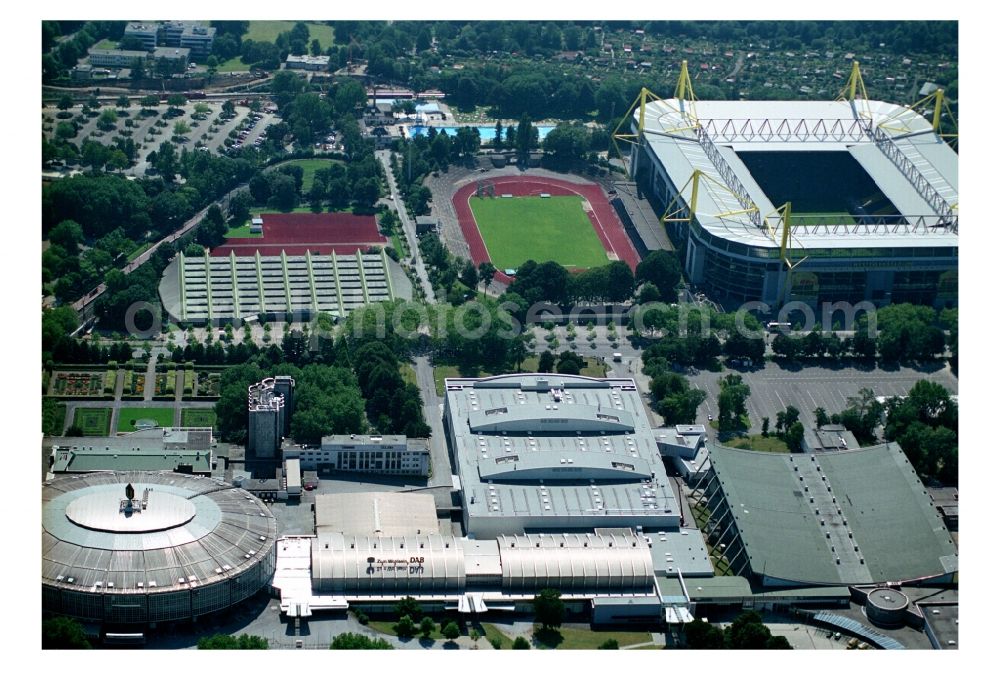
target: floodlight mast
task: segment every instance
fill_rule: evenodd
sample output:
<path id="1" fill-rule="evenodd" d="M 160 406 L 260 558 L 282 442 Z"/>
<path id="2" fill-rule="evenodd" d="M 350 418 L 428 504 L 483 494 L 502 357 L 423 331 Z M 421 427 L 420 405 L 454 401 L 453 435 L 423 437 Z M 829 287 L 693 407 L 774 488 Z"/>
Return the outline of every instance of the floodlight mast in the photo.
<path id="1" fill-rule="evenodd" d="M 646 105 L 654 101 L 664 100 L 647 88 L 643 86 L 612 133 L 611 140 L 618 158 L 625 164 L 618 141 L 641 146 L 646 132 Z M 697 118 L 694 105 L 696 98 L 688 71 L 687 61 L 683 59 L 680 73 L 674 92 L 674 98 L 678 100 L 680 107 L 679 111 L 688 122 L 686 126 L 670 130 L 671 133 L 697 129 L 700 125 Z M 636 133 L 624 133 L 621 128 L 628 123 L 630 130 L 635 109 L 639 110 L 638 129 Z M 629 179 L 635 180 L 630 162 L 626 168 Z M 649 133 L 666 136 L 670 133 L 658 130 L 650 130 Z"/>

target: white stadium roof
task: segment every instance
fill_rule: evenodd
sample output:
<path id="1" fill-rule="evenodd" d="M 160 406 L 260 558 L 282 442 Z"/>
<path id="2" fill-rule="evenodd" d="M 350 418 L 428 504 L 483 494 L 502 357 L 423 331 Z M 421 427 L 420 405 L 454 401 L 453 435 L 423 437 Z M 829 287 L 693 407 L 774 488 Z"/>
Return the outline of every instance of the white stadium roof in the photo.
<path id="1" fill-rule="evenodd" d="M 697 222 L 712 235 L 767 249 L 778 247 L 770 233 L 753 222 L 744 211 L 746 206 L 729 190 L 720 165 L 724 163 L 732 173 L 728 185 L 736 179 L 762 214 L 778 227 L 775 208 L 737 154 L 750 151 L 848 151 L 912 227 L 890 225 L 879 228 L 865 226 L 793 227 L 793 246 L 798 248 L 905 247 L 958 246 L 957 229 L 921 227 L 936 222 L 935 213 L 949 213 L 957 220 L 958 183 L 958 154 L 934 133 L 928 120 L 903 106 L 877 101 L 697 101 L 692 105 L 674 98 L 646 103 L 643 139 L 676 188 L 681 188 L 685 204 L 689 203 L 692 188 L 686 185 L 697 168 L 713 180 L 700 182 L 697 206 Z M 635 127 L 639 126 L 640 110 L 634 112 Z M 695 118 L 700 125 L 702 141 L 694 127 Z"/>

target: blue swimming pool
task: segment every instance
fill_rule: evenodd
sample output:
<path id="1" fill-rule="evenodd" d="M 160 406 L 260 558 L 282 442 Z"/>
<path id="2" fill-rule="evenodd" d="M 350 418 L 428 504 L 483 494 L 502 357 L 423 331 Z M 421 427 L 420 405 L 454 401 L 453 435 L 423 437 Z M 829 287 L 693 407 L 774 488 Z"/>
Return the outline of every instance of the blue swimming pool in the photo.
<path id="1" fill-rule="evenodd" d="M 481 143 L 489 143 L 495 136 L 495 124 L 491 126 L 480 126 L 476 127 L 479 131 Z M 443 131 L 450 136 L 455 136 L 460 127 L 454 126 L 435 126 L 434 127 L 438 133 Z M 427 133 L 427 126 L 409 126 L 409 136 L 423 135 Z M 539 140 L 544 139 L 549 132 L 554 128 L 554 125 L 535 125 L 539 132 Z M 504 129 L 506 134 L 506 126 Z"/>

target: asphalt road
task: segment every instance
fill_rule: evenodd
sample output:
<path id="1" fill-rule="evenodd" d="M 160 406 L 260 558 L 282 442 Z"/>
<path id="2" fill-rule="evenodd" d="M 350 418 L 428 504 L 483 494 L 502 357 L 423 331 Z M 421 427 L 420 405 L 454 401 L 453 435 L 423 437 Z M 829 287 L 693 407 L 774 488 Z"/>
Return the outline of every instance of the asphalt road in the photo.
<path id="1" fill-rule="evenodd" d="M 406 239 L 413 258 L 413 263 L 425 298 L 431 303 L 434 299 L 434 292 L 418 247 L 418 241 L 414 224 L 410 219 L 400 197 L 393 173 L 390 161 L 390 150 L 380 150 L 375 152 L 383 166 L 389 187 L 391 200 L 401 221 Z"/>

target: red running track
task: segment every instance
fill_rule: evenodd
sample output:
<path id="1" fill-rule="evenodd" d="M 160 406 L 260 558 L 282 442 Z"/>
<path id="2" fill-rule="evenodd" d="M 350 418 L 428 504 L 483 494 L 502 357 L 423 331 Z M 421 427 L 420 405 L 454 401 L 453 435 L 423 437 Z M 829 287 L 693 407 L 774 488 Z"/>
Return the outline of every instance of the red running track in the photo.
<path id="1" fill-rule="evenodd" d="M 261 215 L 263 222 L 263 236 L 256 238 L 232 238 L 211 251 L 211 256 L 227 256 L 232 252 L 240 256 L 253 254 L 258 250 L 263 256 L 278 255 L 283 250 L 289 255 L 302 255 L 308 250 L 315 254 L 351 254 L 374 245 L 382 246 L 388 243 L 387 239 L 379 233 L 375 215 L 361 215 L 337 213 L 276 213 Z"/>
<path id="2" fill-rule="evenodd" d="M 605 250 L 616 255 L 618 259 L 627 263 L 634 272 L 640 260 L 619 219 L 603 190 L 596 183 L 580 184 L 553 178 L 534 176 L 506 176 L 486 179 L 482 182 L 494 184 L 496 194 L 511 194 L 517 196 L 536 196 L 542 193 L 561 196 L 577 195 L 588 201 L 592 209 L 587 214 Z M 472 259 L 476 265 L 491 260 L 468 202 L 475 193 L 477 182 L 472 181 L 461 188 L 454 194 L 452 201 L 464 236 L 469 246 Z M 512 282 L 512 278 L 499 271 L 495 278 L 504 283 Z"/>

